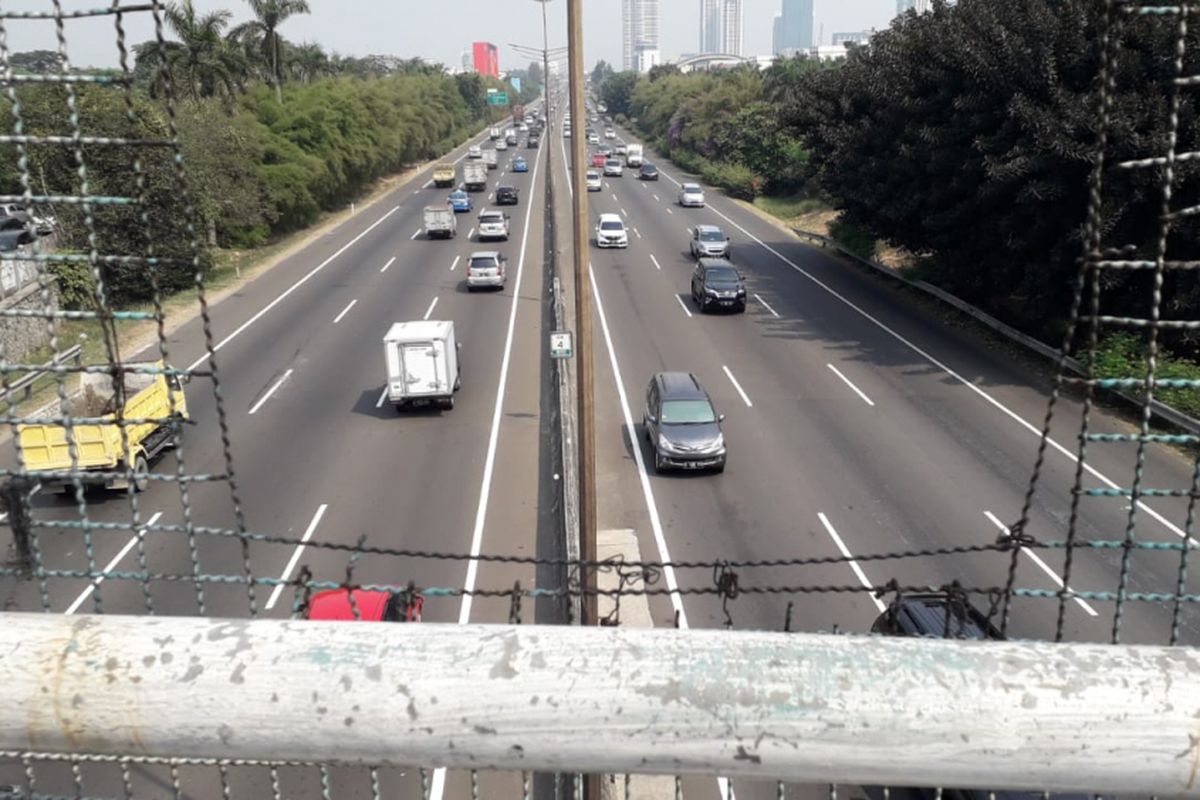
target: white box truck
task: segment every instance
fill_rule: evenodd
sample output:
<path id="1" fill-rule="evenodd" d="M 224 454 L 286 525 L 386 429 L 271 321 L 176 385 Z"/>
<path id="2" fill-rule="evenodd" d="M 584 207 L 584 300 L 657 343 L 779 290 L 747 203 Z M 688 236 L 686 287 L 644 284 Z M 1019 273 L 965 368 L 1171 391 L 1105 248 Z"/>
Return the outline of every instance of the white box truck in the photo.
<path id="1" fill-rule="evenodd" d="M 488 167 L 481 161 L 477 160 L 471 161 L 464 162 L 464 186 L 467 191 L 481 191 L 485 189 L 488 177 Z"/>
<path id="2" fill-rule="evenodd" d="M 483 160 L 489 170 L 498 168 L 498 152 L 494 149 L 488 149 L 483 151 Z"/>
<path id="3" fill-rule="evenodd" d="M 435 404 L 448 409 L 454 406 L 454 395 L 461 385 L 459 354 L 452 321 L 427 321 L 395 322 L 384 337 L 388 400 L 400 411 L 415 405 Z"/>
<path id="4" fill-rule="evenodd" d="M 423 226 L 426 237 L 431 239 L 436 238 L 456 238 L 457 224 L 457 217 L 453 210 L 448 206 L 426 206 L 423 211 Z"/>
<path id="5" fill-rule="evenodd" d="M 640 167 L 643 162 L 643 145 L 634 143 L 627 145 L 626 160 L 626 166 L 631 167 Z"/>

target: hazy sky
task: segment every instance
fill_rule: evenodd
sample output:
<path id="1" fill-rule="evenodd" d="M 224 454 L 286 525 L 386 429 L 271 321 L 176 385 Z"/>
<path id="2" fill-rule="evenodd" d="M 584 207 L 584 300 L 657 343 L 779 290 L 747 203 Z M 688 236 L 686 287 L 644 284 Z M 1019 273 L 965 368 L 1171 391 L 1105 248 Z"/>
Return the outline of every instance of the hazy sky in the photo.
<path id="1" fill-rule="evenodd" d="M 450 65 L 459 64 L 461 52 L 474 40 L 490 40 L 500 47 L 501 68 L 527 65 L 529 58 L 514 54 L 508 45 L 542 46 L 540 5 L 532 0 L 310 0 L 312 14 L 287 21 L 281 32 L 292 41 L 314 41 L 343 55 L 391 54 L 403 57 L 419 56 Z M 886 27 L 894 13 L 896 0 L 815 0 L 818 27 L 823 30 L 826 44 L 833 32 Z M 600 58 L 620 66 L 621 30 L 621 0 L 584 0 L 586 65 L 589 69 Z M 116 36 L 112 17 L 99 20 L 66 20 L 66 33 L 69 59 L 77 66 L 108 66 L 117 64 Z M 700 0 L 661 0 L 664 60 L 698 49 Z M 772 20 L 779 9 L 779 0 L 744 0 L 744 54 L 769 54 Z M 8 21 L 8 47 L 13 51 L 57 48 L 53 22 Z M 565 45 L 566 17 L 564 0 L 551 0 L 548 7 L 550 47 Z M 153 26 L 146 11 L 130 15 L 126 24 L 128 42 L 137 43 L 153 37 Z M 233 12 L 235 24 L 249 17 L 244 0 L 194 0 L 197 8 L 206 11 L 224 8 Z M 8 0 L 2 4 L 6 11 L 43 11 L 51 6 L 46 0 Z M 97 0 L 62 0 L 66 11 L 107 5 Z"/>

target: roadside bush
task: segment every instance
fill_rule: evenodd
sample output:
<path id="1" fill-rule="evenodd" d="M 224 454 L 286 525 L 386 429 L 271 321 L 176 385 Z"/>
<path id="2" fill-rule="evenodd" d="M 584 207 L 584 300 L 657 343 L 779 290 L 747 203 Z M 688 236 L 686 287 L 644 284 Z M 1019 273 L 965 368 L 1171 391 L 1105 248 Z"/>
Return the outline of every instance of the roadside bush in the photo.
<path id="1" fill-rule="evenodd" d="M 63 263 L 50 263 L 46 269 L 55 278 L 61 308 L 68 310 L 91 310 L 94 306 L 93 291 L 94 283 L 92 279 L 90 265 L 86 263 L 69 262 Z"/>
<path id="2" fill-rule="evenodd" d="M 830 236 L 852 253 L 864 259 L 873 259 L 876 249 L 876 240 L 866 229 L 845 220 L 840 217 L 829 223 Z"/>
<path id="3" fill-rule="evenodd" d="M 730 196 L 744 200 L 751 201 L 762 192 L 764 180 L 747 167 L 738 164 L 722 163 L 707 163 L 702 170 L 702 176 L 706 182 L 723 188 Z"/>
<path id="4" fill-rule="evenodd" d="M 1096 358 L 1096 373 L 1099 378 L 1143 378 L 1146 371 L 1146 345 L 1141 336 L 1131 333 L 1114 333 L 1104 338 L 1099 345 Z M 1157 361 L 1157 377 L 1161 379 L 1200 379 L 1200 365 L 1160 349 Z M 1200 417 L 1200 393 L 1193 389 L 1158 389 L 1155 394 L 1157 399 L 1179 411 L 1194 417 Z M 1142 391 L 1134 389 L 1126 391 L 1136 396 L 1143 396 Z"/>

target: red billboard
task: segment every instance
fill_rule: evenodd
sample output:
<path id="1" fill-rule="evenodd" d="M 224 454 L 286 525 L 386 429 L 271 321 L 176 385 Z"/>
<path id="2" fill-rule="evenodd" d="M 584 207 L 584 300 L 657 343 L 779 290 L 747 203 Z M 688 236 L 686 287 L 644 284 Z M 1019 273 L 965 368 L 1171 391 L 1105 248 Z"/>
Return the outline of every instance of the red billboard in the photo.
<path id="1" fill-rule="evenodd" d="M 473 42 L 473 63 L 475 71 L 479 74 L 494 77 L 499 77 L 498 48 L 489 42 Z"/>

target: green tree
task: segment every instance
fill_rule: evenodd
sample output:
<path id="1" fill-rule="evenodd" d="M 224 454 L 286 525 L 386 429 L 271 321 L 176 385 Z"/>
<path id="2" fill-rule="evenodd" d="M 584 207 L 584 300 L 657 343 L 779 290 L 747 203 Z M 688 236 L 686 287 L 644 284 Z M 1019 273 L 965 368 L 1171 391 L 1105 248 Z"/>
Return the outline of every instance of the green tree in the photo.
<path id="1" fill-rule="evenodd" d="M 608 113 L 614 115 L 619 114 L 630 115 L 630 103 L 634 89 L 638 82 L 638 73 L 631 71 L 610 74 L 600 85 L 600 98 L 607 107 Z"/>
<path id="2" fill-rule="evenodd" d="M 260 53 L 269 70 L 270 81 L 275 89 L 277 102 L 282 102 L 283 60 L 285 43 L 278 31 L 281 25 L 293 15 L 311 13 L 307 0 L 246 0 L 255 18 L 231 30 L 231 37 Z"/>
<path id="3" fill-rule="evenodd" d="M 238 51 L 224 38 L 223 33 L 230 20 L 230 12 L 224 10 L 205 13 L 198 12 L 191 0 L 167 4 L 164 15 L 170 29 L 178 37 L 178 41 L 150 41 L 135 47 L 138 69 L 134 77 L 141 76 L 153 96 L 161 96 L 168 78 L 175 84 L 177 93 L 185 93 L 194 100 L 217 96 L 230 100 L 240 91 L 246 78 L 247 64 Z"/>
<path id="4" fill-rule="evenodd" d="M 613 67 L 604 60 L 599 60 L 590 74 L 592 86 L 598 89 L 614 72 Z"/>

